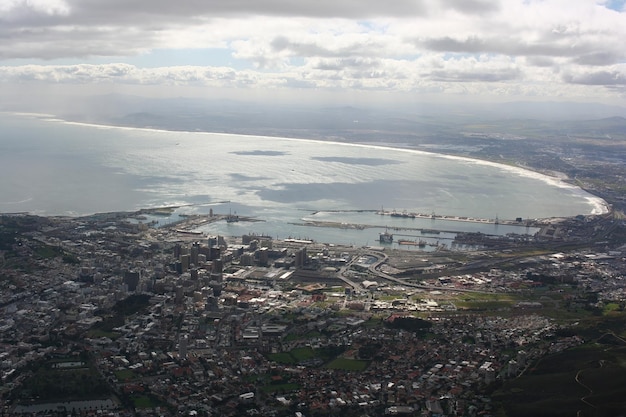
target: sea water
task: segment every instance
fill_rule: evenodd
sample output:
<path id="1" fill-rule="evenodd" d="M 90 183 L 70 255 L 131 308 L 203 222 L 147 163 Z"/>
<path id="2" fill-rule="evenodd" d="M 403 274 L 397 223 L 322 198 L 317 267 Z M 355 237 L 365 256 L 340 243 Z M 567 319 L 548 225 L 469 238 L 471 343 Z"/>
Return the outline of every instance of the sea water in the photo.
<path id="1" fill-rule="evenodd" d="M 163 131 L 72 123 L 40 115 L 0 114 L 0 212 L 28 212 L 44 215 L 82 215 L 99 212 L 130 211 L 149 207 L 182 206 L 177 213 L 230 213 L 257 218 L 258 222 L 221 223 L 208 226 L 206 233 L 232 234 L 257 233 L 282 238 L 291 236 L 345 244 L 373 244 L 383 227 L 410 227 L 437 228 L 431 219 L 398 219 L 355 210 L 390 210 L 492 219 L 529 219 L 603 213 L 607 208 L 602 200 L 558 179 L 519 168 L 466 158 L 448 156 L 407 149 L 312 140 L 197 132 Z M 448 229 L 502 234 L 521 231 L 520 227 L 447 222 Z M 377 229 L 350 230 L 301 226 L 306 219 L 381 226 Z"/>

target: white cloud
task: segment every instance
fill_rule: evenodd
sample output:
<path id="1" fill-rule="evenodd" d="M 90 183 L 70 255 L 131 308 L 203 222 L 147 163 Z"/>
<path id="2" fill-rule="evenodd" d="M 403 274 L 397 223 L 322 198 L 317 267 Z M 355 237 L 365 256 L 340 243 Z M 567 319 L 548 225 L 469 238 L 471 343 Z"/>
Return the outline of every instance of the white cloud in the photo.
<path id="1" fill-rule="evenodd" d="M 233 87 L 301 88 L 407 91 L 437 91 L 470 94 L 577 95 L 620 97 L 626 59 L 626 12 L 608 9 L 609 2 L 586 0 L 421 0 L 385 2 L 370 0 L 296 2 L 289 0 L 183 0 L 176 2 L 168 0 L 5 0 L 0 6 L 0 80 L 7 82 L 49 82 L 74 84 L 203 85 Z M 152 50 L 189 49 L 221 48 L 239 63 L 237 69 L 217 60 L 203 67 L 163 61 L 155 69 L 118 62 L 131 62 L 138 56 L 150 56 Z M 59 59 L 71 65 L 56 65 Z"/>
<path id="2" fill-rule="evenodd" d="M 66 1 L 62 0 L 3 0 L 0 4 L 0 20 L 7 21 L 17 20 L 18 21 L 27 21 L 36 16 L 67 16 L 70 12 L 70 7 Z"/>

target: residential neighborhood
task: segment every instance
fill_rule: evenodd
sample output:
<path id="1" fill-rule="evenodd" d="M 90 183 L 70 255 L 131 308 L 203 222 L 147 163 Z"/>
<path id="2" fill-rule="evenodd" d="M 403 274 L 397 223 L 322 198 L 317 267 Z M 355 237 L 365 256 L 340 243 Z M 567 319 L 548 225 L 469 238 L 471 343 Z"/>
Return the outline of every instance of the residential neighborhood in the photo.
<path id="1" fill-rule="evenodd" d="M 3 216 L 2 280 L 0 333 L 2 382 L 0 395 L 4 415 L 273 415 L 277 416 L 344 415 L 476 416 L 497 415 L 497 405 L 491 395 L 499 387 L 525 373 L 542 358 L 585 343 L 584 338 L 571 331 L 579 317 L 622 311 L 626 303 L 624 246 L 608 250 L 544 251 L 496 262 L 487 250 L 471 260 L 468 254 L 410 252 L 378 247 L 344 247 L 314 242 L 280 241 L 264 236 L 223 237 L 192 234 L 176 226 L 162 229 L 129 220 L 128 214 L 120 213 L 82 218 L 43 218 L 25 215 Z M 57 379 L 60 374 L 71 375 L 63 385 Z M 479 261 L 483 268 L 467 268 Z"/>

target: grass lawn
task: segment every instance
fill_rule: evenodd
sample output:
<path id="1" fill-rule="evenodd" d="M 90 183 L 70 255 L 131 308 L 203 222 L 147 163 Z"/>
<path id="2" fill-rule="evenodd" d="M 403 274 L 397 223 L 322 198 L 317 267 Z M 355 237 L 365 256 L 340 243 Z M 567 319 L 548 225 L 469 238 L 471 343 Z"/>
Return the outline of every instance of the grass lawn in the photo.
<path id="1" fill-rule="evenodd" d="M 291 333 L 287 335 L 284 339 L 286 341 L 303 340 L 321 337 L 322 335 L 320 332 L 316 331 L 312 331 L 302 334 L 295 334 Z"/>
<path id="2" fill-rule="evenodd" d="M 300 389 L 300 385 L 291 383 L 287 383 L 285 384 L 273 384 L 262 386 L 261 389 L 264 392 L 270 394 L 268 393 L 285 392 L 294 391 Z"/>
<path id="3" fill-rule="evenodd" d="M 314 349 L 307 347 L 300 348 L 295 348 L 289 352 L 275 353 L 267 356 L 273 361 L 285 364 L 291 364 L 296 363 L 317 357 L 318 356 Z"/>
<path id="4" fill-rule="evenodd" d="M 46 245 L 44 246 L 40 246 L 35 249 L 35 253 L 41 258 L 48 259 L 56 257 L 61 255 L 61 250 L 58 248 Z"/>
<path id="5" fill-rule="evenodd" d="M 316 353 L 312 348 L 308 347 L 303 347 L 301 348 L 297 348 L 293 349 L 290 353 L 293 358 L 298 362 L 314 358 L 318 355 Z"/>
<path id="6" fill-rule="evenodd" d="M 510 301 L 473 301 L 469 302 L 461 301 L 454 304 L 460 309 L 475 310 L 497 310 L 505 308 L 509 308 L 514 304 Z"/>
<path id="7" fill-rule="evenodd" d="M 118 380 L 124 382 L 132 380 L 136 378 L 136 374 L 131 370 L 118 370 L 114 372 Z"/>
<path id="8" fill-rule="evenodd" d="M 276 362 L 286 364 L 303 363 L 312 360 L 318 364 L 324 363 L 335 358 L 342 353 L 346 349 L 343 347 L 334 347 L 331 346 L 315 349 L 308 347 L 295 348 L 288 352 L 284 352 L 271 354 L 267 355 L 269 359 Z"/>
<path id="9" fill-rule="evenodd" d="M 159 403 L 155 401 L 151 398 L 147 396 L 133 396 L 132 398 L 133 404 L 136 409 L 140 409 L 153 408 L 160 405 L 159 404 Z"/>
<path id="10" fill-rule="evenodd" d="M 620 310 L 620 305 L 617 303 L 608 303 L 604 306 L 603 311 L 604 316 L 605 315 L 614 314 L 619 314 Z"/>
<path id="11" fill-rule="evenodd" d="M 268 355 L 269 359 L 275 362 L 285 364 L 291 364 L 296 363 L 296 361 L 294 357 L 288 352 L 282 352 L 280 353 L 273 353 Z"/>
<path id="12" fill-rule="evenodd" d="M 325 366 L 328 368 L 333 369 L 351 371 L 362 371 L 366 369 L 369 363 L 368 361 L 358 360 L 343 358 L 337 358 Z"/>
<path id="13" fill-rule="evenodd" d="M 515 294 L 490 293 L 486 292 L 482 293 L 464 293 L 452 299 L 452 301 L 459 309 L 476 310 L 496 310 L 510 308 L 520 300 L 520 296 Z"/>

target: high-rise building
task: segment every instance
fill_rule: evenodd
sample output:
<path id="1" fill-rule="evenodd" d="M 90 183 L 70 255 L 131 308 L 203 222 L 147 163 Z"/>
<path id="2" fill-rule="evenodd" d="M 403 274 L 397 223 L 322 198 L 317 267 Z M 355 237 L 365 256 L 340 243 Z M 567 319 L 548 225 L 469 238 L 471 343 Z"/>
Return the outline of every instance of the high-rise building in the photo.
<path id="1" fill-rule="evenodd" d="M 189 254 L 185 254 L 180 256 L 180 260 L 182 265 L 182 272 L 184 273 L 188 271 L 191 263 L 191 257 Z"/>
<path id="2" fill-rule="evenodd" d="M 296 268 L 303 267 L 307 262 L 307 256 L 306 247 L 303 247 L 295 253 L 295 266 Z"/>
<path id="3" fill-rule="evenodd" d="M 210 247 L 209 255 L 207 259 L 211 261 L 216 260 L 214 259 L 219 259 L 221 251 L 219 246 L 215 245 Z"/>
<path id="4" fill-rule="evenodd" d="M 198 257 L 199 253 L 200 245 L 198 242 L 194 242 L 191 248 L 190 254 L 190 258 L 191 264 L 198 266 Z"/>
<path id="5" fill-rule="evenodd" d="M 184 334 L 179 340 L 179 357 L 182 361 L 183 360 L 187 359 L 188 339 L 188 335 Z"/>
<path id="6" fill-rule="evenodd" d="M 221 274 L 223 271 L 223 262 L 220 258 L 213 260 L 212 265 L 212 273 L 217 274 Z"/>
<path id="7" fill-rule="evenodd" d="M 133 292 L 136 291 L 140 278 L 140 272 L 138 271 L 130 271 L 128 270 L 124 272 L 124 276 L 123 280 L 124 284 L 126 284 L 129 292 Z"/>
<path id="8" fill-rule="evenodd" d="M 175 288 L 175 300 L 176 304 L 182 304 L 184 300 L 184 290 L 183 286 L 179 284 Z"/>
<path id="9" fill-rule="evenodd" d="M 263 247 L 258 251 L 258 255 L 259 265 L 262 266 L 267 266 L 269 261 L 269 252 L 267 247 Z"/>

